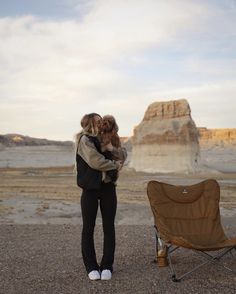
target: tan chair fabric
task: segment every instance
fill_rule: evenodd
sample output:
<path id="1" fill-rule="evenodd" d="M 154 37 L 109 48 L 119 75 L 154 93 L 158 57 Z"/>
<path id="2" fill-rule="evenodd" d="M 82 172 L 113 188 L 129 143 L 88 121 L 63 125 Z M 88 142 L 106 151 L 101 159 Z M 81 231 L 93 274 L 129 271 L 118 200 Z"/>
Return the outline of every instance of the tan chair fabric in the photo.
<path id="1" fill-rule="evenodd" d="M 220 191 L 220 187 L 216 180 L 209 179 L 195 185 L 185 186 L 181 185 L 177 186 L 156 181 L 149 181 L 147 188 L 147 192 L 156 225 L 161 237 L 165 242 L 174 244 L 175 245 L 200 250 L 217 250 L 221 248 L 236 246 L 236 237 L 232 239 L 227 238 L 222 227 L 221 222 L 219 209 Z"/>

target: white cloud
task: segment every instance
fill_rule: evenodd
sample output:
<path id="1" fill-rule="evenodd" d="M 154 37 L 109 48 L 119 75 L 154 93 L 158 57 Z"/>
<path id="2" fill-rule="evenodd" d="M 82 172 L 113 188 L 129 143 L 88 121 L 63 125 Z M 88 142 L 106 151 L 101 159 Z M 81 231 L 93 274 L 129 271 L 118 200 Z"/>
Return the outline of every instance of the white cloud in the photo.
<path id="1" fill-rule="evenodd" d="M 200 86 L 196 87 L 192 87 L 178 88 L 171 90 L 161 91 L 157 93 L 154 91 L 151 95 L 151 97 L 159 97 L 159 101 L 164 101 L 174 99 L 177 97 L 187 99 L 189 103 L 191 108 L 192 116 L 197 126 L 201 127 L 216 128 L 225 128 L 232 127 L 236 128 L 236 118 L 234 112 L 236 108 L 235 99 L 236 90 L 236 86 L 235 80 L 230 81 L 217 83 L 206 83 Z"/>
<path id="2" fill-rule="evenodd" d="M 191 42 L 192 34 L 206 38 L 212 34 L 215 39 L 214 23 L 224 16 L 224 22 L 220 29 L 221 34 L 231 26 L 233 17 L 232 12 L 227 19 L 225 13 L 200 1 L 176 0 L 168 1 L 144 0 L 102 0 L 85 2 L 71 0 L 70 4 L 78 10 L 82 8 L 85 13 L 83 19 L 59 20 L 50 21 L 38 18 L 30 15 L 17 18 L 0 18 L 0 97 L 1 105 L 0 116 L 2 121 L 1 126 L 5 132 L 11 131 L 26 132 L 30 135 L 30 130 L 36 135 L 46 130 L 49 137 L 54 137 L 54 133 L 60 134 L 61 138 L 70 137 L 84 112 L 95 111 L 105 114 L 112 113 L 116 116 L 120 125 L 121 134 L 128 135 L 132 133 L 133 126 L 141 120 L 148 104 L 164 95 L 172 95 L 176 98 L 185 93 L 195 102 L 198 95 L 208 95 L 212 97 L 209 91 L 203 91 L 202 85 L 192 85 L 197 88 L 190 88 L 186 81 L 182 80 L 182 84 L 178 86 L 170 86 L 169 79 L 149 81 L 146 76 L 147 72 L 140 72 L 146 64 L 155 66 L 155 57 L 149 55 L 149 50 L 167 49 L 175 48 L 181 51 L 189 44 L 190 53 L 196 54 L 198 48 L 191 48 Z M 212 75 L 225 79 L 233 78 L 233 64 L 230 60 L 217 63 L 193 55 L 183 58 L 183 68 L 193 74 L 205 72 L 206 78 L 212 79 Z M 134 77 L 134 66 L 139 74 L 139 78 Z M 182 88 L 185 82 L 188 89 L 185 92 Z M 223 85 L 221 92 L 228 90 Z M 26 103 L 32 106 L 31 111 L 29 107 L 25 107 Z M 62 132 L 58 132 L 55 128 L 61 128 Z M 45 117 L 42 121 L 42 112 Z M 20 113 L 20 124 L 18 117 Z"/>
<path id="3" fill-rule="evenodd" d="M 236 66 L 236 58 L 229 59 L 223 58 L 222 57 L 218 59 L 212 58 L 214 59 L 202 59 L 198 58 L 190 59 L 185 61 L 185 66 L 190 72 L 195 73 L 200 73 L 205 75 L 208 76 L 216 78 L 218 77 L 229 78 L 235 77 L 236 79 L 236 74 L 235 70 Z"/>

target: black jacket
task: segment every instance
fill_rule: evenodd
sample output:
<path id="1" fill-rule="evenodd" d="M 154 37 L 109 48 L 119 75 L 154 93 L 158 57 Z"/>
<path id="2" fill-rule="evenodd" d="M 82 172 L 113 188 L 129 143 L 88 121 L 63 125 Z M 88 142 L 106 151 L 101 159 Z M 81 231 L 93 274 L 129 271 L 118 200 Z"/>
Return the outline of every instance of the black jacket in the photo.
<path id="1" fill-rule="evenodd" d="M 77 151 L 76 154 L 76 159 L 77 179 L 77 184 L 80 188 L 89 190 L 92 189 L 98 189 L 101 187 L 102 179 L 102 171 L 96 170 L 90 167 L 78 153 Z M 100 143 L 96 137 L 94 137 L 86 135 L 94 144 L 97 150 L 101 153 Z"/>

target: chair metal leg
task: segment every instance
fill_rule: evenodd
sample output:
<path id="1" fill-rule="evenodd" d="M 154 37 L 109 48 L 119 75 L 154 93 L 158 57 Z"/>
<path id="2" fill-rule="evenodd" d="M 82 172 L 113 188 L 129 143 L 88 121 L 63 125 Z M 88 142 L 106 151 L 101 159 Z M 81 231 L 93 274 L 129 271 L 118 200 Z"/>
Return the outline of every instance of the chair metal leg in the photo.
<path id="1" fill-rule="evenodd" d="M 168 255 L 168 260 L 170 268 L 172 281 L 175 282 L 179 282 L 185 277 L 197 270 L 203 266 L 209 263 L 212 263 L 220 266 L 229 271 L 233 273 L 236 273 L 236 271 L 220 263 L 220 259 L 233 249 L 234 248 L 228 248 L 222 252 L 214 256 L 211 255 L 203 251 L 192 250 L 196 253 L 200 256 L 201 256 L 207 259 L 206 261 L 196 266 L 191 270 L 187 272 L 182 275 L 177 277 L 176 272 L 173 266 L 171 258 L 171 253 L 172 253 L 177 249 L 180 247 L 175 247 L 173 250 L 172 246 L 169 246 Z"/>
<path id="2" fill-rule="evenodd" d="M 228 267 L 221 263 L 220 262 L 222 257 L 226 255 L 226 254 L 230 252 L 231 253 L 234 248 L 233 247 L 225 249 L 221 252 L 220 252 L 214 256 L 211 255 L 206 252 L 202 251 L 199 251 L 193 250 L 200 255 L 200 254 L 206 257 L 209 261 L 222 267 L 231 272 L 236 273 L 236 271 Z"/>
<path id="3" fill-rule="evenodd" d="M 222 251 L 215 255 L 214 256 L 204 251 L 196 250 L 192 249 L 192 251 L 196 253 L 200 256 L 205 258 L 206 260 L 200 264 L 196 266 L 191 270 L 179 276 L 177 276 L 175 269 L 172 262 L 171 255 L 173 252 L 180 248 L 180 247 L 172 245 L 167 245 L 167 258 L 171 275 L 171 278 L 173 282 L 179 282 L 185 277 L 189 275 L 200 268 L 209 263 L 212 263 L 220 266 L 229 271 L 233 273 L 236 273 L 236 271 L 228 267 L 221 263 L 220 264 L 220 259 L 228 253 L 231 253 L 232 256 L 235 257 L 232 253 L 232 252 L 235 248 L 236 251 L 236 247 L 226 248 Z M 155 238 L 156 252 L 158 252 L 158 245 L 162 246 L 163 242 L 160 237 L 160 235 L 155 225 Z"/>
<path id="4" fill-rule="evenodd" d="M 173 266 L 171 258 L 171 253 L 172 253 L 176 250 L 180 248 L 181 247 L 174 247 L 171 245 L 170 247 L 169 245 L 168 255 L 168 259 L 171 273 L 171 277 L 173 282 L 180 282 L 183 278 L 192 273 L 201 267 L 210 262 L 208 260 L 195 267 L 191 270 L 178 277 L 176 276 L 176 272 Z"/>

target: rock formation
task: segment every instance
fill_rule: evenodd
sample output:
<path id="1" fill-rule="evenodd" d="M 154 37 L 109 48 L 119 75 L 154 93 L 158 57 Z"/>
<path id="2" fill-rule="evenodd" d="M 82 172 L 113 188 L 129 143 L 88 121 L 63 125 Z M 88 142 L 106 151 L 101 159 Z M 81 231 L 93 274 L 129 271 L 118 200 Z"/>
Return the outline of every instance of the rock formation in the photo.
<path id="1" fill-rule="evenodd" d="M 199 152 L 198 131 L 191 117 L 191 111 L 187 100 L 183 99 L 166 102 L 155 102 L 150 105 L 146 111 L 142 121 L 134 130 L 134 134 L 132 138 L 133 150 L 130 165 L 132 167 L 137 171 L 156 172 L 193 172 L 198 165 L 200 150 Z"/>
<path id="2" fill-rule="evenodd" d="M 200 146 L 203 148 L 222 147 L 222 148 L 229 147 L 236 148 L 236 129 L 216 129 L 198 128 L 199 134 L 199 138 Z"/>

